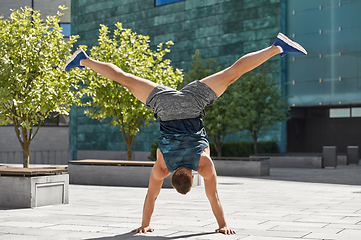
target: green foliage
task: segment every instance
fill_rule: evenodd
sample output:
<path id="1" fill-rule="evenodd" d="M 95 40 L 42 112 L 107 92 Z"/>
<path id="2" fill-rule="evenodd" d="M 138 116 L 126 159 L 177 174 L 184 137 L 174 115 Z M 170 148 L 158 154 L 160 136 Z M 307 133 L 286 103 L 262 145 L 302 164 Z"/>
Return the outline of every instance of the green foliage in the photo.
<path id="1" fill-rule="evenodd" d="M 265 142 L 259 142 L 258 147 L 258 152 L 261 154 L 266 153 L 270 153 L 274 154 L 276 153 L 280 153 L 279 148 L 276 142 L 274 141 L 267 141 Z M 254 152 L 255 151 L 251 152 L 254 153 Z"/>
<path id="2" fill-rule="evenodd" d="M 206 107 L 206 114 L 204 118 L 204 121 L 208 136 L 212 140 L 215 145 L 219 157 L 221 156 L 222 148 L 224 140 L 227 135 L 235 132 L 236 131 L 234 127 L 237 123 L 237 119 L 235 116 L 234 108 L 236 105 L 232 98 L 230 98 L 230 92 L 225 92 L 222 96 L 217 99 L 212 106 Z"/>
<path id="3" fill-rule="evenodd" d="M 157 154 L 158 145 L 159 145 L 158 141 L 157 141 L 153 143 L 150 147 L 151 154 L 150 155 L 148 158 L 149 159 L 152 161 L 156 161 L 157 160 L 157 156 L 156 152 Z"/>
<path id="4" fill-rule="evenodd" d="M 56 16 L 48 16 L 44 19 L 40 19 L 41 15 L 39 11 L 35 11 L 30 8 L 26 7 L 13 12 L 8 19 L 0 20 L 0 124 L 5 125 L 10 123 L 14 125 L 17 136 L 24 152 L 24 167 L 28 166 L 28 162 L 29 146 L 31 141 L 35 136 L 40 126 L 50 113 L 67 114 L 72 104 L 79 102 L 80 93 L 75 91 L 77 86 L 78 80 L 75 76 L 76 72 L 67 73 L 62 70 L 66 60 L 70 54 L 71 48 L 78 37 L 73 35 L 66 42 L 59 26 L 60 17 L 63 13 L 59 12 Z M 33 131 L 34 126 L 37 126 L 37 131 Z"/>
<path id="5" fill-rule="evenodd" d="M 239 104 L 236 110 L 237 116 L 239 123 L 238 129 L 240 130 L 244 129 L 248 130 L 253 140 L 255 153 L 257 153 L 257 138 L 258 140 L 260 130 L 266 130 L 271 126 L 278 122 L 287 120 L 287 113 L 290 109 L 287 100 L 282 92 L 280 92 L 279 87 L 272 80 L 269 74 L 269 68 L 267 64 L 263 64 L 255 70 L 247 73 L 243 76 L 235 83 L 232 85 L 238 85 L 239 91 L 232 93 L 233 99 L 239 103 Z"/>
<path id="6" fill-rule="evenodd" d="M 222 150 L 222 156 L 225 157 L 248 157 L 253 154 L 255 153 L 253 147 L 253 143 L 251 142 L 226 142 L 228 143 L 224 143 Z M 279 153 L 279 149 L 277 143 L 274 141 L 267 141 L 263 142 L 258 142 L 259 152 L 260 153 L 265 153 L 270 154 Z M 217 152 L 216 152 L 214 144 L 210 144 L 211 152 L 211 156 L 217 156 Z"/>
<path id="7" fill-rule="evenodd" d="M 216 150 L 219 157 L 223 154 L 222 148 L 225 136 L 244 129 L 248 130 L 253 140 L 254 151 L 258 153 L 257 141 L 260 130 L 266 130 L 271 126 L 278 122 L 287 120 L 286 116 L 289 109 L 286 98 L 284 98 L 277 85 L 272 80 L 269 73 L 270 69 L 266 63 L 256 69 L 243 75 L 243 76 L 227 88 L 223 95 L 216 100 L 212 106 L 206 107 L 206 114 L 204 121 L 209 138 L 213 141 Z M 203 59 L 198 50 L 193 56 L 192 68 L 188 73 L 185 78 L 187 82 L 197 79 L 201 79 L 223 69 L 218 66 L 215 59 Z"/>
<path id="8" fill-rule="evenodd" d="M 184 83 L 187 84 L 195 80 L 200 80 L 206 77 L 222 70 L 222 66 L 218 66 L 217 61 L 216 59 L 208 58 L 202 58 L 201 53 L 197 49 L 194 55 L 192 55 L 192 61 L 191 70 L 186 74 L 184 79 Z"/>
<path id="9" fill-rule="evenodd" d="M 169 46 L 173 44 L 171 41 L 158 44 L 157 52 L 149 49 L 149 37 L 137 34 L 129 29 L 124 29 L 121 23 L 117 23 L 112 37 L 109 37 L 108 26 L 101 25 L 98 41 L 98 46 L 93 46 L 90 52 L 90 57 L 103 62 L 111 62 L 126 72 L 142 78 L 147 79 L 160 84 L 176 88 L 178 84 L 182 82 L 183 76 L 181 70 L 172 68 L 170 59 L 164 59 L 165 54 L 170 52 Z M 149 120 L 153 119 L 153 112 L 146 109 L 143 103 L 133 96 L 129 90 L 116 82 L 105 78 L 90 69 L 86 69 L 83 74 L 85 81 L 82 91 L 92 97 L 92 100 L 84 104 L 87 108 L 86 113 L 90 118 L 102 120 L 108 119 L 111 125 L 120 128 L 123 136 L 124 141 L 127 145 L 128 151 L 128 159 L 131 160 L 131 150 L 135 136 L 139 132 L 139 128 L 149 124 Z"/>

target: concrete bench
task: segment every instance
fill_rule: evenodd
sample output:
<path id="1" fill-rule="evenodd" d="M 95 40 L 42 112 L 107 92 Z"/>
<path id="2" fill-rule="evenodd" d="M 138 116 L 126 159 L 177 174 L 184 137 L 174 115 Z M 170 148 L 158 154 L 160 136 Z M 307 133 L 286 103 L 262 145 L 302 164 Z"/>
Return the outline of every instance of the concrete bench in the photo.
<path id="1" fill-rule="evenodd" d="M 230 157 L 212 157 L 216 171 L 218 176 L 265 176 L 270 175 L 270 166 L 268 158 L 252 158 Z"/>
<path id="2" fill-rule="evenodd" d="M 144 187 L 148 187 L 150 175 L 155 162 L 151 161 L 132 161 L 110 160 L 93 160 L 82 160 L 70 161 L 68 166 L 71 184 L 97 185 L 108 186 Z M 198 186 L 202 185 L 202 177 L 197 172 L 193 171 L 193 186 Z M 171 174 L 164 180 L 162 188 L 171 188 Z"/>
<path id="3" fill-rule="evenodd" d="M 68 169 L 63 168 L 65 169 L 57 168 L 59 169 L 53 168 L 55 169 L 49 168 L 25 168 L 7 167 L 0 167 L 0 176 L 21 176 L 25 177 L 36 176 L 40 176 L 56 174 L 60 173 L 64 173 L 68 172 Z"/>
<path id="4" fill-rule="evenodd" d="M 4 166 L 0 168 L 0 208 L 32 208 L 42 206 L 58 204 L 67 204 L 69 201 L 69 195 L 68 191 L 69 185 L 69 177 L 67 169 L 36 168 L 26 168 L 8 167 Z"/>

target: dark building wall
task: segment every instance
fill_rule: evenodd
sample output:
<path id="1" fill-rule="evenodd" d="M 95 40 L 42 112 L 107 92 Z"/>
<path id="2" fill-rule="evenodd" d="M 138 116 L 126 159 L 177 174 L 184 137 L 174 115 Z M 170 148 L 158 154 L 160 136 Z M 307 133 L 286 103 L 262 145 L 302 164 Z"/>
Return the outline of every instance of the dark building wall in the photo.
<path id="1" fill-rule="evenodd" d="M 291 109 L 291 118 L 288 122 L 288 152 L 322 152 L 323 146 L 337 146 L 337 152 L 340 154 L 346 154 L 348 145 L 349 146 L 361 146 L 361 140 L 360 136 L 361 128 L 361 117 L 360 115 L 344 117 L 338 116 L 340 117 L 330 115 L 330 110 L 335 109 L 347 109 L 351 110 L 353 108 L 333 108 L 318 106 L 320 107 L 296 107 Z M 361 149 L 359 148 L 359 154 L 361 157 Z M 361 109 L 359 106 L 358 107 L 354 107 L 354 109 Z"/>
<path id="2" fill-rule="evenodd" d="M 280 0 L 187 0 L 156 7 L 153 0 L 73 0 L 71 12 L 72 16 L 72 33 L 80 36 L 78 43 L 90 46 L 97 44 L 99 24 L 107 24 L 112 32 L 115 23 L 121 22 L 125 28 L 130 28 L 137 33 L 150 36 L 152 49 L 161 42 L 172 40 L 175 45 L 171 47 L 171 52 L 168 56 L 174 67 L 184 69 L 185 73 L 191 68 L 192 55 L 198 49 L 204 57 L 216 58 L 219 65 L 229 65 L 246 53 L 271 45 L 281 28 L 281 5 Z M 74 109 L 71 113 L 71 150 L 77 150 L 95 149 L 102 150 L 122 150 L 126 149 L 119 132 L 106 125 L 94 120 L 87 119 L 83 114 L 83 109 Z M 158 135 L 157 131 L 158 125 L 154 124 L 136 137 L 133 150 L 138 151 L 148 151 L 151 144 L 157 140 Z M 281 141 L 281 126 L 279 124 L 263 136 L 266 140 Z M 280 72 L 280 56 L 272 58 L 271 63 L 275 65 L 273 76 L 275 81 L 280 83 L 281 79 Z M 236 141 L 241 139 L 235 135 L 232 140 Z"/>

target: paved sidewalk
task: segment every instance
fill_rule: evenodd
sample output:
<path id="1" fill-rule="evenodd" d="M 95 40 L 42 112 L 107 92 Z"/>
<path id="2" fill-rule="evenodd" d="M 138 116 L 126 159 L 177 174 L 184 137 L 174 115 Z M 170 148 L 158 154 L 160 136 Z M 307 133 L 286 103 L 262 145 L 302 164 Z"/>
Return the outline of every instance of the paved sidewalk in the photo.
<path id="1" fill-rule="evenodd" d="M 217 225 L 205 195 L 203 186 L 193 188 L 189 194 L 182 196 L 172 189 L 162 189 L 156 205 L 151 224 L 155 229 L 154 233 L 140 234 L 128 233 L 139 225 L 141 221 L 143 202 L 147 188 L 106 187 L 94 186 L 70 185 L 70 204 L 50 206 L 31 209 L 0 210 L 0 239 L 12 240 L 74 239 L 113 240 L 140 239 L 160 240 L 175 239 L 231 239 L 254 240 L 293 240 L 297 239 L 312 240 L 330 239 L 345 240 L 361 240 L 361 166 L 342 166 L 335 169 L 271 169 L 271 177 L 251 178 L 219 177 L 219 193 L 228 225 L 237 231 L 237 235 L 227 236 L 214 233 Z"/>

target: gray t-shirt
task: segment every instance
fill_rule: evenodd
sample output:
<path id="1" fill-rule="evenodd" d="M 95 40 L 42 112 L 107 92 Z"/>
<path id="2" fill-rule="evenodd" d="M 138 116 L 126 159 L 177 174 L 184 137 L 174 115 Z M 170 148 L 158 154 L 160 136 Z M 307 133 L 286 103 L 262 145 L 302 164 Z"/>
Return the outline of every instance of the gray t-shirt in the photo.
<path id="1" fill-rule="evenodd" d="M 161 85 L 156 86 L 148 97 L 146 103 L 146 108 L 154 111 L 155 118 L 159 118 L 163 121 L 175 120 L 182 119 L 195 118 L 204 115 L 204 108 L 208 105 L 212 105 L 215 99 L 217 99 L 217 95 L 209 86 L 202 82 L 198 81 L 193 81 L 184 87 L 179 91 L 169 87 Z"/>

